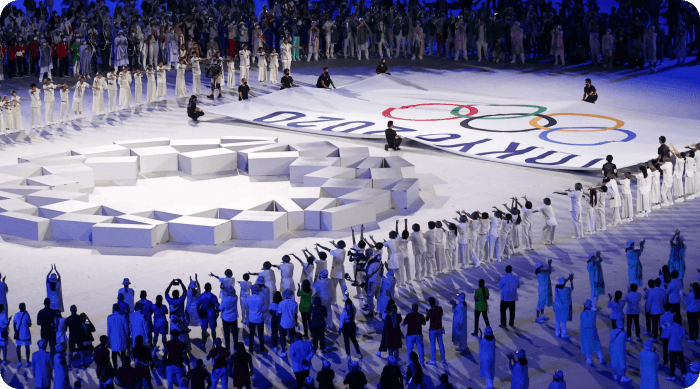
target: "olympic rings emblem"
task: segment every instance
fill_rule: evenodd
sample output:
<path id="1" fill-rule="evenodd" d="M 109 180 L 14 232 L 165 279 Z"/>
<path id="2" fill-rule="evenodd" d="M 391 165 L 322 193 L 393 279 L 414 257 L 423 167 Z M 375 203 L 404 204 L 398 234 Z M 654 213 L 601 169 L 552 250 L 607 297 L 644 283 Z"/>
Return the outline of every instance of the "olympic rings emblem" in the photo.
<path id="1" fill-rule="evenodd" d="M 436 105 L 443 106 L 449 106 L 461 108 L 465 108 L 469 110 L 469 114 L 467 116 L 475 115 L 478 111 L 477 109 L 471 106 L 467 105 L 454 104 L 444 103 L 423 103 L 425 104 L 420 104 L 405 106 L 398 108 L 389 108 L 382 112 L 382 116 L 398 120 L 415 121 L 440 121 L 458 119 L 464 116 L 456 116 L 447 118 L 435 119 L 408 119 L 396 117 L 391 114 L 395 110 L 400 110 L 417 107 L 426 106 L 432 106 Z"/>
<path id="2" fill-rule="evenodd" d="M 468 105 L 445 103 L 424 103 L 393 108 L 389 108 L 382 112 L 382 116 L 398 120 L 415 121 L 439 121 L 461 119 L 460 126 L 471 130 L 496 133 L 503 133 L 510 132 L 515 133 L 542 130 L 539 135 L 540 139 L 557 144 L 575 146 L 597 146 L 615 142 L 628 142 L 636 138 L 636 133 L 623 129 L 625 122 L 615 118 L 601 115 L 578 113 L 552 113 L 545 116 L 546 107 L 534 105 L 525 105 L 491 104 L 487 106 L 535 108 L 535 112 L 526 113 L 493 114 L 477 116 L 478 110 L 474 105 Z M 614 141 L 604 141 L 586 144 L 582 143 L 571 143 L 556 141 L 548 137 L 553 132 L 602 132 L 611 130 L 621 132 L 626 135 L 625 139 Z M 406 119 L 397 117 L 392 114 L 395 110 L 401 110 L 424 106 L 447 106 L 454 107 L 449 111 L 453 117 L 434 119 Z M 476 120 L 496 120 L 525 118 L 532 117 L 528 123 L 532 128 L 517 130 L 498 130 L 473 127 L 472 122 Z M 558 123 L 554 116 L 574 116 L 594 118 L 612 121 L 615 125 L 607 127 L 555 127 Z M 548 120 L 544 126 L 538 123 L 543 119 Z M 463 109 L 469 109 L 467 114 L 460 113 Z"/>

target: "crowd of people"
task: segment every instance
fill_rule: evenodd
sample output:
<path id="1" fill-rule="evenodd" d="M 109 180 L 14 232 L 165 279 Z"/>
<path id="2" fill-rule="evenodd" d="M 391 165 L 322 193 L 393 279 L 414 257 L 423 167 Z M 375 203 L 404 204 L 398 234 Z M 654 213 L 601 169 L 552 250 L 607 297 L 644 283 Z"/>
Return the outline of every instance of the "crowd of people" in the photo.
<path id="1" fill-rule="evenodd" d="M 331 388 L 335 378 L 327 340 L 342 337 L 350 371 L 342 382 L 352 389 L 374 384 L 383 389 L 424 388 L 425 365 L 446 364 L 444 304 L 451 313 L 451 339 L 458 356 L 468 351 L 469 334 L 478 338 L 479 376 L 485 380 L 486 388 L 493 388 L 495 376 L 496 333 L 489 320 L 493 286 L 500 289 L 500 328 L 514 327 L 521 280 L 509 264 L 494 286 L 482 278 L 468 300 L 467 292 L 458 290 L 454 298 L 444 302 L 435 297 L 411 305 L 410 312 L 400 313 L 397 289 L 474 267 L 484 267 L 533 250 L 533 214 L 543 215 L 542 244 L 555 245 L 556 218 L 549 197 L 537 208 L 525 195 L 493 209 L 493 213 L 458 211 L 456 218 L 430 221 L 426 226 L 396 220 L 395 228 L 379 239 L 351 229 L 351 247 L 343 239 L 282 256 L 279 265 L 266 261 L 259 272 L 246 272 L 237 283 L 230 268 L 222 276 L 209 273 L 214 282 L 201 284 L 197 273 L 186 282 L 176 278 L 151 303 L 147 290 L 140 290 L 138 301 L 129 279 L 125 277 L 107 321 L 107 333 L 97 337 L 90 318 L 73 304 L 65 317 L 62 278 L 54 264 L 47 275 L 44 308 L 35 315 L 40 337 L 30 357 L 32 316 L 23 302 L 19 303 L 19 311 L 10 316 L 6 278 L 0 282 L 0 348 L 4 365 L 9 365 L 8 348 L 14 338 L 18 369 L 31 367 L 36 388 L 70 388 L 69 371 L 95 366 L 100 388 L 153 388 L 152 371 L 159 371 L 169 384 L 194 388 L 227 387 L 230 377 L 235 388 L 250 387 L 254 369 L 254 355 L 272 352 L 285 361 L 288 357 L 299 388 Z M 671 236 L 669 261 L 659 269 L 644 270 L 641 261 L 646 241 L 625 243 L 628 275 L 627 290 L 606 290 L 601 251 L 589 255 L 586 266 L 591 293 L 580 311 L 580 349 L 590 366 L 595 353 L 600 364 L 607 364 L 617 382 L 628 382 L 627 342 L 643 342 L 639 365 L 642 388 L 658 388 L 659 373 L 668 373 L 664 379 L 675 382 L 677 367 L 687 387 L 698 379 L 699 361 L 685 362 L 686 343 L 697 344 L 700 331 L 700 282 L 686 283 L 686 244 L 679 230 Z M 570 197 L 576 238 L 584 238 L 582 204 L 590 204 L 588 234 L 633 220 L 629 173 L 618 172 L 611 155 L 602 170 L 603 182 L 591 184 L 585 195 L 579 182 L 572 190 L 559 193 Z M 556 337 L 568 340 L 567 323 L 573 319 L 574 274 L 565 271 L 553 285 L 551 277 L 558 265 L 552 260 L 535 264 L 533 271 L 538 284 L 535 322 L 546 323 L 549 306 L 553 309 Z M 695 184 L 693 147 L 681 154 L 661 137 L 657 156 L 650 162 L 650 168 L 663 173 L 660 192 L 672 192 L 659 200 L 661 206 L 693 199 Z M 373 334 L 370 326 L 361 334 L 359 323 L 381 322 L 378 356 L 387 358 L 378 382 L 369 382 L 362 370 L 362 359 L 374 351 L 361 347 L 357 336 Z M 512 388 L 529 388 L 528 362 L 525 349 L 507 354 Z M 636 172 L 638 217 L 646 217 L 653 207 L 644 165 Z M 611 327 L 608 359 L 604 355 L 597 327 L 599 312 L 607 306 Z M 549 389 L 566 388 L 563 371 L 555 371 Z M 324 362 L 315 379 L 311 375 L 311 361 L 318 357 Z M 193 345 L 204 351 L 211 368 L 192 354 Z M 453 388 L 446 373 L 439 377 L 441 389 Z M 639 317 L 643 312 L 646 323 L 643 341 Z M 468 313 L 473 310 L 473 331 L 469 333 Z M 606 223 L 608 197 L 612 222 Z M 201 335 L 195 338 L 191 327 L 200 327 Z M 425 349 L 426 334 L 429 342 L 429 357 Z M 608 305 L 599 303 L 607 293 Z"/>

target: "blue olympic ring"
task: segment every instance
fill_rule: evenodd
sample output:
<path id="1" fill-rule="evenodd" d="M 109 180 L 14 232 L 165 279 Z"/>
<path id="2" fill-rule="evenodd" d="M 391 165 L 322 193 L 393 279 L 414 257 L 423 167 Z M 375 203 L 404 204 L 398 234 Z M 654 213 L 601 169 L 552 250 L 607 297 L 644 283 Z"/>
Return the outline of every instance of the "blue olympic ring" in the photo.
<path id="1" fill-rule="evenodd" d="M 631 131 L 623 129 L 612 129 L 610 130 L 620 131 L 628 136 L 624 139 L 620 140 L 597 142 L 599 143 L 585 144 L 581 144 L 560 142 L 552 140 L 548 138 L 548 134 L 552 132 L 560 130 L 560 128 L 553 128 L 542 132 L 539 134 L 539 138 L 546 141 L 557 144 L 565 145 L 578 146 L 595 146 L 602 145 L 610 143 L 619 142 L 628 142 L 636 138 L 636 134 Z M 604 127 L 566 127 L 566 129 L 600 129 Z"/>

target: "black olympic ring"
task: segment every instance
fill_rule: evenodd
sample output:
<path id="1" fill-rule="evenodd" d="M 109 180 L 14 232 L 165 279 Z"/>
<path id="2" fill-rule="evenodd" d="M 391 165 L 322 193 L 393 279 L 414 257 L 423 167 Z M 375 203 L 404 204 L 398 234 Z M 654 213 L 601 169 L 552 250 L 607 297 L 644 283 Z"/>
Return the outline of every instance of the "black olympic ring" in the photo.
<path id="1" fill-rule="evenodd" d="M 469 121 L 480 119 L 492 117 L 502 116 L 523 115 L 536 116 L 547 120 L 547 124 L 542 127 L 549 128 L 554 126 L 558 123 L 555 119 L 549 116 L 541 114 L 513 113 L 509 113 L 507 114 L 498 114 L 486 115 L 475 117 L 467 118 L 460 123 L 461 126 L 467 129 L 475 130 L 479 131 L 501 133 L 513 133 L 522 132 L 537 131 L 542 129 L 540 128 L 531 128 L 522 130 L 508 131 L 491 130 L 487 129 L 476 128 L 469 125 Z"/>

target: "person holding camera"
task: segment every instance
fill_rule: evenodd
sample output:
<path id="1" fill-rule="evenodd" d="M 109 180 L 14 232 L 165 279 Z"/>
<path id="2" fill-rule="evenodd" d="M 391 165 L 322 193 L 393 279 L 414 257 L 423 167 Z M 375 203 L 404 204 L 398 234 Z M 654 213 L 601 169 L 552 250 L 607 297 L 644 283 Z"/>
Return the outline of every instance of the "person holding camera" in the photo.
<path id="1" fill-rule="evenodd" d="M 223 61 L 220 59 L 218 51 L 217 51 L 211 61 L 212 61 L 208 70 L 208 74 L 211 78 L 211 94 L 207 97 L 214 100 L 214 91 L 218 89 L 219 93 L 217 98 L 223 98 L 222 93 L 222 89 L 221 85 L 224 81 L 223 74 Z"/>
<path id="2" fill-rule="evenodd" d="M 217 297 L 211 293 L 212 287 L 210 283 L 206 283 L 204 287 L 205 291 L 199 297 L 197 301 L 197 312 L 201 321 L 202 339 L 202 344 L 205 345 L 207 337 L 207 328 L 211 329 L 212 340 L 216 338 L 216 331 L 219 303 Z"/>

